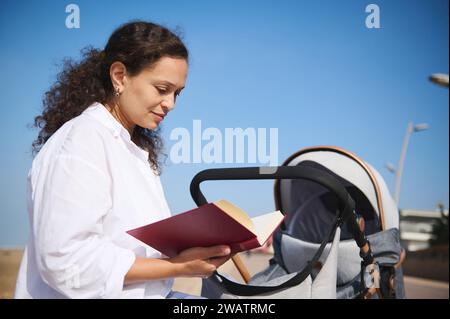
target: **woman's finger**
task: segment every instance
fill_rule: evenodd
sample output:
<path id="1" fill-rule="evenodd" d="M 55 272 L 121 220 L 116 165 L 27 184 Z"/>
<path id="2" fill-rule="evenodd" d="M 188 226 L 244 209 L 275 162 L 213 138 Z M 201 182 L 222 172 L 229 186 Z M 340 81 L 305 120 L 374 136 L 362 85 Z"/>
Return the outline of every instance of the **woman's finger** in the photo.
<path id="1" fill-rule="evenodd" d="M 217 246 L 216 246 L 201 248 L 199 252 L 199 258 L 202 259 L 210 259 L 216 257 L 220 257 L 225 256 L 230 254 L 230 250 L 229 246 L 221 245 Z"/>
<path id="2" fill-rule="evenodd" d="M 212 264 L 217 268 L 218 268 L 226 262 L 233 256 L 231 255 L 226 255 L 228 256 L 212 258 L 207 261 Z"/>

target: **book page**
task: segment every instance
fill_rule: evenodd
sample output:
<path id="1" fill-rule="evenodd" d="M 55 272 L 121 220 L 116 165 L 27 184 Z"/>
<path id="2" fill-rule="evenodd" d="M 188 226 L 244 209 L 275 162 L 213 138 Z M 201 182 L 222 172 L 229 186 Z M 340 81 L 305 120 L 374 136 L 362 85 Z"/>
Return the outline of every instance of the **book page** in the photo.
<path id="1" fill-rule="evenodd" d="M 257 233 L 251 218 L 248 215 L 248 214 L 241 209 L 236 206 L 225 200 L 220 200 L 212 203 L 221 209 L 231 217 L 242 225 L 254 234 L 257 235 Z"/>
<path id="2" fill-rule="evenodd" d="M 259 216 L 252 218 L 252 221 L 254 225 L 259 243 L 263 245 L 274 231 L 284 218 L 284 215 L 280 211 L 276 211 L 270 213 Z"/>

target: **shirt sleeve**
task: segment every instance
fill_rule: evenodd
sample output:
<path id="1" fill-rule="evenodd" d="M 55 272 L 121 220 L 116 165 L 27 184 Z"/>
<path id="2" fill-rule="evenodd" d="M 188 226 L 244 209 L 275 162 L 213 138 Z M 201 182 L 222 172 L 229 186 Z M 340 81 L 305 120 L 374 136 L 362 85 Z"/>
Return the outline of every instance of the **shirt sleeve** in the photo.
<path id="1" fill-rule="evenodd" d="M 110 178 L 102 171 L 84 159 L 75 156 L 63 155 L 58 155 L 48 166 L 43 176 L 39 176 L 33 196 L 33 209 L 34 213 L 33 232 L 36 247 L 38 269 L 44 281 L 55 290 L 70 298 L 119 298 L 124 285 L 124 277 L 134 262 L 136 257 L 133 251 L 116 245 L 103 232 L 102 220 L 108 212 L 112 204 Z"/>

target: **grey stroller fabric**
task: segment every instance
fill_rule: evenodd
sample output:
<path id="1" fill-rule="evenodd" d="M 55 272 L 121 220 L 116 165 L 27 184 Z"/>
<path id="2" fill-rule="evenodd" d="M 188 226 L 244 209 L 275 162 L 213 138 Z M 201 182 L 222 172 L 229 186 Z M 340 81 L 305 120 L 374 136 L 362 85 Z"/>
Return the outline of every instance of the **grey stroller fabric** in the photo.
<path id="1" fill-rule="evenodd" d="M 353 240 L 345 240 L 339 242 L 337 266 L 336 287 L 337 292 L 336 297 L 340 299 L 355 298 L 362 293 L 361 276 L 361 259 L 359 256 L 359 249 Z M 381 266 L 393 266 L 400 261 L 401 248 L 399 238 L 399 233 L 398 229 L 393 228 L 388 230 L 379 232 L 368 236 L 367 238 L 371 244 L 371 248 L 376 262 Z M 300 240 L 283 233 L 281 243 L 281 248 L 284 264 L 286 269 L 289 273 L 299 270 L 306 266 L 306 262 L 314 255 L 318 248 L 319 244 L 314 244 Z M 397 298 L 404 298 L 403 278 L 400 269 L 396 277 L 396 284 Z M 329 249 L 328 245 L 325 250 Z"/>
<path id="2" fill-rule="evenodd" d="M 244 297 L 232 294 L 225 289 L 221 283 L 221 279 L 217 276 L 212 276 L 211 278 L 203 280 L 202 291 L 201 295 L 209 298 L 232 299 L 250 298 L 275 299 L 279 298 L 320 299 L 336 299 L 336 285 L 338 250 L 338 246 L 340 235 L 340 229 L 338 228 L 334 237 L 333 243 L 327 245 L 328 249 L 322 255 L 323 266 L 319 272 L 314 276 L 310 275 L 301 283 L 295 286 L 264 294 L 260 294 L 248 297 Z M 287 281 L 297 274 L 297 272 L 288 273 L 277 264 L 273 263 L 269 268 L 253 277 L 249 285 L 277 286 Z M 226 277 L 231 280 L 233 278 Z"/>
<path id="3" fill-rule="evenodd" d="M 358 248 L 353 240 L 338 241 L 341 232 L 337 230 L 333 243 L 327 245 L 320 260 L 323 264 L 322 269 L 315 275 L 310 276 L 298 286 L 263 295 L 257 295 L 249 298 L 273 298 L 318 299 L 323 298 L 332 299 L 336 298 L 341 299 L 357 298 L 362 292 L 361 277 L 361 261 Z M 273 259 L 268 268 L 253 276 L 250 285 L 276 286 L 289 279 L 306 266 L 307 261 L 311 259 L 320 244 L 312 244 L 292 237 L 283 233 L 281 243 L 281 249 L 283 253 L 285 268 Z M 399 231 L 394 228 L 368 236 L 376 262 L 381 266 L 393 266 L 400 261 L 401 248 L 399 240 Z M 208 298 L 245 298 L 229 293 L 221 284 L 219 277 L 214 276 L 203 280 L 202 295 Z M 400 267 L 396 272 L 396 288 L 397 298 L 405 298 L 402 273 Z"/>
<path id="4" fill-rule="evenodd" d="M 361 278 L 360 274 L 361 268 L 357 257 L 358 253 L 355 245 L 350 241 L 343 241 L 339 248 L 340 257 L 338 261 L 337 299 L 343 299 L 356 298 L 361 292 Z M 375 260 L 380 266 L 394 267 L 399 262 L 402 249 L 400 245 L 400 235 L 399 230 L 395 228 L 373 234 L 367 237 L 371 245 Z M 401 268 L 395 269 L 395 284 L 396 298 L 401 299 L 405 298 L 403 276 Z"/>

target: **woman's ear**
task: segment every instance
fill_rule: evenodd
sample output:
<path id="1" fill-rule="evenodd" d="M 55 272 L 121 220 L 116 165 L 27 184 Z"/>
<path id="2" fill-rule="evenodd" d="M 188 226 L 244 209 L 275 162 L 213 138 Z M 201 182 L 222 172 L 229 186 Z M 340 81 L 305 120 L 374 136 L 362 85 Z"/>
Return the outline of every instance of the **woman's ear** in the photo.
<path id="1" fill-rule="evenodd" d="M 113 86 L 115 90 L 119 90 L 121 92 L 123 91 L 125 83 L 126 83 L 126 76 L 127 74 L 125 65 L 121 62 L 117 61 L 113 63 L 112 62 L 110 69 L 110 76 L 112 83 Z"/>

